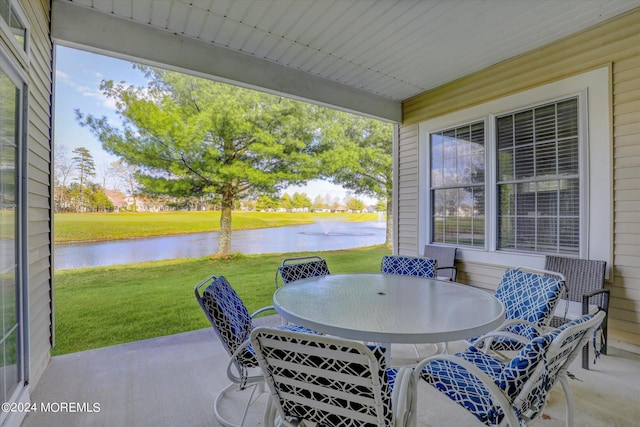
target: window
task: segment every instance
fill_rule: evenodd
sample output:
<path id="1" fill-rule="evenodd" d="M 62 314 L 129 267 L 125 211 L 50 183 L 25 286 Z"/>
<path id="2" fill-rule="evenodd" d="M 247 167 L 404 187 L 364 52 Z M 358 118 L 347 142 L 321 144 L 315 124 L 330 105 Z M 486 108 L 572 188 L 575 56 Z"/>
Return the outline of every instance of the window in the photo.
<path id="1" fill-rule="evenodd" d="M 475 123 L 432 133 L 430 139 L 432 218 L 432 242 L 484 247 L 484 194 L 485 190 L 484 163 L 484 141 L 485 137 L 484 122 Z"/>
<path id="2" fill-rule="evenodd" d="M 557 254 L 612 261 L 612 163 L 610 87 L 610 66 L 601 68 L 431 119 L 419 124 L 418 246 L 431 243 L 455 245 L 462 260 L 505 265 L 525 265 L 542 268 L 545 254 Z"/>
<path id="3" fill-rule="evenodd" d="M 580 202 L 578 101 L 576 97 L 570 99 L 496 117 L 497 160 L 497 248 L 544 253 L 578 255 L 579 251 L 580 232 L 579 215 Z"/>
<path id="4" fill-rule="evenodd" d="M 12 37 L 14 42 L 23 52 L 27 52 L 28 30 L 26 23 L 26 19 L 22 11 L 14 0 L 0 0 L 0 16 L 4 22 L 3 28 L 5 33 L 8 33 Z"/>

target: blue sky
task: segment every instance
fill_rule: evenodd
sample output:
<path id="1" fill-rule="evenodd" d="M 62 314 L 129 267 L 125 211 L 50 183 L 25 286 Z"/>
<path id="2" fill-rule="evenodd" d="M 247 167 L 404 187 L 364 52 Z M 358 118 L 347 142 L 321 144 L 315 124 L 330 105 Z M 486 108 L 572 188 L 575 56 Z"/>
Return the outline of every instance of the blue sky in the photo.
<path id="1" fill-rule="evenodd" d="M 115 124 L 120 123 L 113 102 L 102 95 L 99 88 L 102 80 L 124 81 L 129 84 L 145 85 L 146 81 L 140 71 L 133 68 L 132 63 L 114 58 L 95 54 L 75 49 L 58 46 L 56 50 L 55 107 L 55 143 L 65 145 L 69 152 L 78 147 L 85 147 L 90 151 L 94 159 L 98 176 L 117 158 L 106 153 L 102 148 L 101 144 L 88 130 L 77 123 L 74 112 L 77 108 L 83 113 L 100 117 L 106 116 Z M 311 181 L 308 185 L 299 187 L 290 187 L 284 191 L 292 195 L 295 191 L 307 194 L 313 200 L 317 195 L 324 196 L 329 194 L 342 200 L 346 194 L 345 188 L 323 181 Z M 358 197 L 366 203 L 376 203 L 368 198 Z"/>

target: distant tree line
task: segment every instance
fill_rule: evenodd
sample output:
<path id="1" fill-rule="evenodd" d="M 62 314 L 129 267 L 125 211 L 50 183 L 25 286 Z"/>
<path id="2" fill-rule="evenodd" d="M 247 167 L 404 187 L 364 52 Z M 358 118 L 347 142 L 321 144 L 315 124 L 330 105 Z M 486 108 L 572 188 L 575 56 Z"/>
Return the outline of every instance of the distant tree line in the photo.
<path id="1" fill-rule="evenodd" d="M 120 161 L 113 162 L 103 173 L 100 181 L 93 157 L 88 148 L 80 147 L 73 150 L 70 158 L 68 147 L 59 143 L 56 148 L 56 160 L 54 169 L 55 189 L 55 212 L 110 212 L 117 209 L 112 198 L 114 193 L 128 197 L 129 202 L 127 207 L 120 206 L 118 210 L 138 211 L 142 209 L 137 204 L 149 199 L 169 210 L 221 210 L 220 198 L 213 195 L 197 197 L 187 196 L 179 198 L 160 195 L 145 195 L 135 177 L 135 168 Z M 280 196 L 276 195 L 264 194 L 254 198 L 238 200 L 234 208 L 238 210 L 265 211 L 335 211 L 344 209 L 348 211 L 359 212 L 368 208 L 363 201 L 349 194 L 343 199 L 328 194 L 315 196 L 313 202 L 306 193 L 295 192 L 291 195 L 284 193 Z M 384 205 L 378 204 L 374 209 L 384 210 Z"/>

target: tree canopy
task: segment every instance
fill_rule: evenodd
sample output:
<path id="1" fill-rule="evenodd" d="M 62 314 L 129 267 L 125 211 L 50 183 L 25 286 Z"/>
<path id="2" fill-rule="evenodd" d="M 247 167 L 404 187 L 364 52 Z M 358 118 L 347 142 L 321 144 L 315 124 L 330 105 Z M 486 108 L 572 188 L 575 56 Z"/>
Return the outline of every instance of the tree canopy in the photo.
<path id="1" fill-rule="evenodd" d="M 392 227 L 392 194 L 393 164 L 392 157 L 393 149 L 391 124 L 359 116 L 355 116 L 332 110 L 323 110 L 323 125 L 321 129 L 322 153 L 321 157 L 322 161 L 321 175 L 333 183 L 341 185 L 357 194 L 363 194 L 387 201 L 387 234 L 386 241 L 387 245 L 391 245 Z"/>
<path id="2" fill-rule="evenodd" d="M 147 87 L 137 87 L 103 80 L 101 87 L 103 94 L 116 102 L 117 110 L 122 125 L 112 125 L 106 117 L 99 118 L 76 111 L 77 120 L 82 126 L 87 126 L 100 141 L 106 151 L 119 157 L 129 164 L 138 166 L 137 178 L 146 193 L 180 196 L 220 195 L 222 209 L 219 254 L 225 255 L 229 252 L 231 243 L 231 212 L 235 202 L 244 197 L 261 194 L 276 194 L 286 185 L 303 183 L 318 174 L 315 154 L 319 148 L 314 137 L 314 107 L 304 103 L 164 70 L 139 66 L 149 80 Z"/>

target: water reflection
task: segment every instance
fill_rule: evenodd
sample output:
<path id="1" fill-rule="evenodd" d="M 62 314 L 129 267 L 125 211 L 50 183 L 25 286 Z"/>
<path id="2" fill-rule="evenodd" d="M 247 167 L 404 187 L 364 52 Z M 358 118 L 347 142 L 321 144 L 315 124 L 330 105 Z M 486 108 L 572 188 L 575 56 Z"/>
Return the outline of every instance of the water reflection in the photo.
<path id="1" fill-rule="evenodd" d="M 350 223 L 344 222 L 324 222 L 299 226 L 234 231 L 232 237 L 232 251 L 249 254 L 333 250 L 384 244 L 387 224 L 383 221 Z M 65 269 L 102 266 L 166 259 L 200 257 L 216 253 L 218 249 L 218 232 L 172 236 L 131 240 L 55 245 L 55 269 Z"/>

